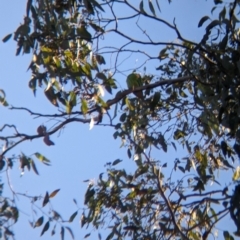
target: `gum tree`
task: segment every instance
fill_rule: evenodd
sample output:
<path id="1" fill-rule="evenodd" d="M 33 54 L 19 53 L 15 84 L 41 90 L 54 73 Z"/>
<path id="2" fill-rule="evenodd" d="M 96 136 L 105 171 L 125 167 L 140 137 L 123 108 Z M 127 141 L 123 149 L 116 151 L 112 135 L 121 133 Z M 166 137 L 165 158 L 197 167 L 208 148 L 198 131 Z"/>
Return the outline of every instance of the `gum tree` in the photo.
<path id="1" fill-rule="evenodd" d="M 110 1 L 81 0 L 72 1 L 28 0 L 26 7 L 26 15 L 22 23 L 15 32 L 4 37 L 3 42 L 8 41 L 12 37 L 17 44 L 16 54 L 32 54 L 32 60 L 29 66 L 32 76 L 29 82 L 29 88 L 34 92 L 43 91 L 50 104 L 56 106 L 56 111 L 50 114 L 40 113 L 33 109 L 11 106 L 11 110 L 19 110 L 27 112 L 35 117 L 52 119 L 48 126 L 42 125 L 36 126 L 37 134 L 28 135 L 18 131 L 15 125 L 6 124 L 2 126 L 0 139 L 4 147 L 1 153 L 1 174 L 16 166 L 11 156 L 15 147 L 23 142 L 41 138 L 47 146 L 55 145 L 50 137 L 72 122 L 94 126 L 106 126 L 114 131 L 113 137 L 125 147 L 128 157 L 135 161 L 135 171 L 131 172 L 126 168 L 119 168 L 120 158 L 106 164 L 106 172 L 100 174 L 96 182 L 89 181 L 85 196 L 85 209 L 82 213 L 81 223 L 82 227 L 89 226 L 98 229 L 110 227 L 106 239 L 206 239 L 215 234 L 215 229 L 219 222 L 229 216 L 236 227 L 235 236 L 240 235 L 239 203 L 240 199 L 238 182 L 239 174 L 238 159 L 240 155 L 239 77 L 240 69 L 239 36 L 239 0 L 224 3 L 219 0 L 215 0 L 213 6 L 199 21 L 198 27 L 205 29 L 202 38 L 196 42 L 183 36 L 177 26 L 177 21 L 161 18 L 161 1 L 130 1 L 126 0 Z M 13 234 L 8 224 L 12 219 L 15 223 L 18 219 L 18 208 L 8 199 L 2 196 L 1 209 L 2 234 L 7 237 Z M 61 221 L 61 215 L 53 210 L 49 214 L 49 221 L 44 222 L 42 217 L 32 223 L 33 228 L 42 226 L 42 234 L 49 230 L 50 222 Z M 20 162 L 22 170 L 28 168 L 38 174 L 33 158 L 21 153 L 17 158 Z M 172 39 L 168 42 L 164 36 L 151 35 L 151 30 L 146 28 L 145 22 L 150 26 L 167 28 Z M 179 151 L 182 147 L 185 155 L 181 158 L 161 160 L 158 156 L 160 152 Z M 41 197 L 32 198 L 44 206 L 57 194 L 58 190 Z M 234 171 L 231 179 L 218 181 L 218 172 Z M 36 151 L 35 157 L 49 165 L 49 160 Z M 66 228 L 73 237 L 72 230 L 66 225 L 61 225 L 61 235 L 62 239 Z M 1 90 L 1 104 L 8 106 L 4 91 Z M 225 239 L 234 239 L 227 230 L 223 232 Z M 132 66 L 128 60 L 139 58 L 139 63 Z M 15 131 L 12 135 L 4 134 L 9 127 Z M 69 222 L 74 221 L 77 211 L 70 217 Z M 124 24 L 132 24 L 133 29 L 129 30 Z M 209 184 L 214 184 L 215 188 L 209 188 Z"/>

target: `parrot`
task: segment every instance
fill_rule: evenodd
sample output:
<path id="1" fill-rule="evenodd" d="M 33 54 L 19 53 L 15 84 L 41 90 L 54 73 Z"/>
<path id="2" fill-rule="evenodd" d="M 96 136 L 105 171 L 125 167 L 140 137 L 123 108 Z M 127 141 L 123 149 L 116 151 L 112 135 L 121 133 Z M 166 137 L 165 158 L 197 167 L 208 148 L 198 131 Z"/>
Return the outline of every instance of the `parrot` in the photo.
<path id="1" fill-rule="evenodd" d="M 126 81 L 127 81 L 128 90 L 129 89 L 133 89 L 143 86 L 142 78 L 141 78 L 140 74 L 134 73 L 130 73 L 132 74 L 129 74 Z M 138 92 L 133 92 L 133 94 L 139 98 L 143 99 L 143 92 L 141 91 L 136 91 Z"/>

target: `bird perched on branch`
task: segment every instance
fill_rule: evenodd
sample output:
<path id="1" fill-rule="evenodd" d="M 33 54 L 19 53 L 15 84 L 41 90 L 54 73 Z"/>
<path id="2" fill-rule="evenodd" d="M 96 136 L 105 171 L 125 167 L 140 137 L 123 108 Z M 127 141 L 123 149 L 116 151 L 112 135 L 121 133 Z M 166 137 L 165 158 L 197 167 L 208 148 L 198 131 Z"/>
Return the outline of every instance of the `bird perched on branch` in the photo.
<path id="1" fill-rule="evenodd" d="M 136 73 L 130 73 L 132 74 L 128 75 L 127 80 L 127 85 L 129 89 L 133 89 L 133 90 L 139 87 L 143 86 L 143 82 L 140 74 Z M 137 91 L 135 92 L 132 93 L 139 98 L 143 99 L 143 91 Z"/>

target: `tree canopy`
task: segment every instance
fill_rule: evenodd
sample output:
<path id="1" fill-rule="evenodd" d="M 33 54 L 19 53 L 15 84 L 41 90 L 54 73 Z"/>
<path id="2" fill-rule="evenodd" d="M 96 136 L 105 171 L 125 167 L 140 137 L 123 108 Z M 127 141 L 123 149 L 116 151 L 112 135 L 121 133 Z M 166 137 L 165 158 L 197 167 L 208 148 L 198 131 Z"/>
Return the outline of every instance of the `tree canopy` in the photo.
<path id="1" fill-rule="evenodd" d="M 89 124 L 89 128 L 103 127 L 112 129 L 114 139 L 124 147 L 129 160 L 136 164 L 133 172 L 126 167 L 121 168 L 121 158 L 106 163 L 106 173 L 100 173 L 96 181 L 87 181 L 84 209 L 81 213 L 81 226 L 100 230 L 99 239 L 210 239 L 215 237 L 220 222 L 227 218 L 235 228 L 235 232 L 229 232 L 229 226 L 218 234 L 227 239 L 233 239 L 240 236 L 240 169 L 239 165 L 240 151 L 240 46 L 239 18 L 240 2 L 236 0 L 224 1 L 214 0 L 211 9 L 206 9 L 206 14 L 200 18 L 197 27 L 203 29 L 204 33 L 199 40 L 192 38 L 186 38 L 178 27 L 177 18 L 169 19 L 162 8 L 162 4 L 173 4 L 171 0 L 165 2 L 157 0 L 103 0 L 27 0 L 26 12 L 22 23 L 16 30 L 3 38 L 4 43 L 12 38 L 17 44 L 16 55 L 29 54 L 33 56 L 28 68 L 31 73 L 29 88 L 37 98 L 37 92 L 43 91 L 50 104 L 56 108 L 50 113 L 44 112 L 22 106 L 11 106 L 5 94 L 4 89 L 0 89 L 0 103 L 12 111 L 24 111 L 36 118 L 49 119 L 47 123 L 36 127 L 36 132 L 29 134 L 21 132 L 14 123 L 6 123 L 0 126 L 0 140 L 3 146 L 0 156 L 0 164 L 1 176 L 17 166 L 18 160 L 23 173 L 27 169 L 39 174 L 34 159 L 39 159 L 44 165 L 49 165 L 51 161 L 36 149 L 34 156 L 29 156 L 22 152 L 15 152 L 15 147 L 24 142 L 40 139 L 48 146 L 55 145 L 51 137 L 73 122 L 81 124 Z M 1 183 L 0 217 L 1 235 L 6 239 L 14 238 L 13 224 L 22 219 L 19 215 L 19 208 L 14 199 L 18 193 L 11 189 L 13 197 L 4 196 L 3 188 L 11 187 L 9 183 Z M 79 211 L 74 212 L 66 222 L 59 213 L 53 209 L 48 214 L 49 220 L 44 219 L 42 215 L 34 220 L 30 220 L 32 227 L 42 227 L 41 235 L 48 231 L 55 235 L 55 227 L 51 229 L 50 224 L 59 223 L 60 238 L 63 239 L 66 231 L 74 238 L 74 231 L 69 223 L 73 222 Z M 44 197 L 38 196 L 25 196 L 43 207 L 49 203 L 51 198 L 57 197 L 58 189 L 50 193 L 46 192 Z M 163 159 L 159 157 L 162 152 L 168 153 L 174 151 L 178 157 Z M 126 29 L 126 24 L 133 27 Z M 132 62 L 137 59 L 136 65 Z"/>

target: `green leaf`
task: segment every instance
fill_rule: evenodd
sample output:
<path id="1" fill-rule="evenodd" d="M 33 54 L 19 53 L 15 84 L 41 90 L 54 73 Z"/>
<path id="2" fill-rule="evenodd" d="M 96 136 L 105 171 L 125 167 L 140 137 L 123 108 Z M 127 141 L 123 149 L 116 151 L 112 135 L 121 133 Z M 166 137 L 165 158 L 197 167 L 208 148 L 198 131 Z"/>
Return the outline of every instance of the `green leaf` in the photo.
<path id="1" fill-rule="evenodd" d="M 216 216 L 218 216 L 214 210 L 213 208 L 210 208 L 211 213 L 214 218 L 214 219 L 217 223 L 218 220 L 218 217 Z M 216 204 L 218 204 L 217 202 Z"/>
<path id="2" fill-rule="evenodd" d="M 120 121 L 123 122 L 124 122 L 127 116 L 126 112 L 125 114 L 124 112 L 120 117 Z"/>
<path id="3" fill-rule="evenodd" d="M 77 215 L 78 213 L 78 211 L 74 212 L 71 216 L 70 215 L 69 222 L 72 222 Z"/>
<path id="4" fill-rule="evenodd" d="M 26 16 L 29 17 L 29 13 L 32 5 L 32 0 L 28 0 L 27 3 L 26 12 Z"/>
<path id="5" fill-rule="evenodd" d="M 36 92 L 37 78 L 34 77 L 33 76 L 29 82 L 29 88 L 31 88 L 33 92 L 34 96 L 36 96 Z"/>
<path id="6" fill-rule="evenodd" d="M 150 0 L 148 0 L 149 6 L 150 9 L 153 15 L 156 16 L 154 7 L 153 6 L 152 1 Z"/>
<path id="7" fill-rule="evenodd" d="M 113 161 L 112 166 L 114 166 L 123 161 L 119 159 L 115 159 L 117 160 Z"/>
<path id="8" fill-rule="evenodd" d="M 84 213 L 82 213 L 81 220 L 80 219 L 81 224 L 81 228 L 84 226 L 87 221 L 85 216 Z"/>
<path id="9" fill-rule="evenodd" d="M 162 49 L 159 54 L 158 58 L 161 60 L 162 60 L 168 57 L 169 54 L 167 53 L 168 49 L 168 47 L 166 47 Z"/>
<path id="10" fill-rule="evenodd" d="M 67 229 L 73 240 L 74 238 L 75 240 L 74 235 L 72 230 L 70 230 L 72 229 L 66 226 L 65 229 Z"/>
<path id="11" fill-rule="evenodd" d="M 97 32 L 99 32 L 104 33 L 104 29 L 97 25 L 93 23 L 89 23 L 90 26 Z"/>
<path id="12" fill-rule="evenodd" d="M 49 196 L 48 192 L 46 192 L 42 205 L 43 208 L 49 201 Z"/>
<path id="13" fill-rule="evenodd" d="M 234 240 L 234 238 L 230 235 L 228 231 L 223 231 L 223 235 L 225 240 Z"/>
<path id="14" fill-rule="evenodd" d="M 70 94 L 70 98 L 66 105 L 66 111 L 69 115 L 71 112 L 73 107 L 76 106 L 77 102 L 76 93 L 73 91 L 71 91 Z"/>
<path id="15" fill-rule="evenodd" d="M 226 15 L 226 9 L 224 5 L 224 8 L 222 10 L 219 14 L 219 20 L 222 21 L 225 19 Z"/>
<path id="16" fill-rule="evenodd" d="M 129 150 L 128 148 L 127 153 L 130 160 L 132 156 L 130 148 Z"/>
<path id="17" fill-rule="evenodd" d="M 85 7 L 87 10 L 89 14 L 94 15 L 94 10 L 92 6 L 92 5 L 89 0 L 83 0 Z"/>
<path id="18" fill-rule="evenodd" d="M 139 8 L 141 13 L 146 14 L 146 12 L 144 10 L 144 4 L 143 0 L 140 2 Z"/>
<path id="19" fill-rule="evenodd" d="M 99 55 L 96 55 L 96 59 L 98 63 L 98 64 L 103 65 L 101 64 L 106 64 L 105 59 L 104 60 L 103 56 Z"/>
<path id="20" fill-rule="evenodd" d="M 222 2 L 222 0 L 214 0 L 214 2 L 217 6 L 217 4 L 221 4 Z"/>
<path id="21" fill-rule="evenodd" d="M 56 196 L 56 195 L 60 190 L 61 189 L 57 189 L 53 191 L 49 196 L 49 198 L 52 198 Z"/>
<path id="22" fill-rule="evenodd" d="M 159 0 L 156 0 L 156 4 L 158 8 L 159 12 L 161 12 L 161 9 L 159 4 Z"/>
<path id="23" fill-rule="evenodd" d="M 99 8 L 101 11 L 105 12 L 101 5 L 96 1 L 94 0 L 89 0 L 94 6 L 95 7 Z"/>
<path id="24" fill-rule="evenodd" d="M 178 169 L 182 171 L 184 173 L 185 173 L 185 169 L 181 166 L 178 166 Z"/>
<path id="25" fill-rule="evenodd" d="M 222 50 L 225 50 L 226 47 L 228 42 L 228 35 L 227 33 L 219 44 L 219 48 Z"/>
<path id="26" fill-rule="evenodd" d="M 157 106 L 160 100 L 161 95 L 159 91 L 157 92 L 155 92 L 150 104 L 150 107 L 152 111 L 154 111 L 156 106 Z"/>
<path id="27" fill-rule="evenodd" d="M 164 136 L 161 134 L 158 136 L 158 141 L 165 153 L 166 151 L 167 153 L 167 144 L 166 144 Z"/>
<path id="28" fill-rule="evenodd" d="M 61 66 L 61 59 L 58 57 L 55 56 L 52 58 L 57 67 L 60 68 Z"/>
<path id="29" fill-rule="evenodd" d="M 82 65 L 82 69 L 86 76 L 91 80 L 92 80 L 91 69 L 91 68 L 90 64 L 86 63 L 83 67 Z"/>
<path id="30" fill-rule="evenodd" d="M 9 34 L 5 36 L 2 40 L 4 43 L 8 41 L 12 36 L 12 34 Z"/>
<path id="31" fill-rule="evenodd" d="M 61 236 L 61 240 L 64 240 L 64 236 L 65 232 L 64 227 L 61 227 L 60 236 Z"/>
<path id="32" fill-rule="evenodd" d="M 108 80 L 107 79 L 107 78 L 104 73 L 100 72 L 99 71 L 96 75 L 96 77 L 104 81 Z"/>
<path id="33" fill-rule="evenodd" d="M 95 192 L 95 190 L 90 187 L 90 189 L 89 187 L 85 195 L 84 203 L 85 205 L 88 204 L 89 200 L 94 196 Z"/>
<path id="34" fill-rule="evenodd" d="M 240 158 L 240 145 L 236 143 L 235 143 L 233 147 L 239 158 Z"/>
<path id="35" fill-rule="evenodd" d="M 86 26 L 82 26 L 79 28 L 77 28 L 77 33 L 81 39 L 88 40 L 86 41 L 91 41 L 92 37 L 92 36 L 87 30 L 85 27 Z M 84 0 L 87 1 L 88 3 L 88 0 Z"/>
<path id="36" fill-rule="evenodd" d="M 84 99 L 82 99 L 81 102 L 81 110 L 84 115 L 87 114 L 88 110 L 88 104 L 86 100 Z"/>
<path id="37" fill-rule="evenodd" d="M 204 22 L 210 19 L 208 16 L 205 16 L 201 18 L 198 24 L 198 28 L 202 26 Z"/>
<path id="38" fill-rule="evenodd" d="M 44 226 L 43 228 L 40 236 L 41 236 L 48 230 L 50 226 L 50 222 L 48 221 Z"/>
<path id="39" fill-rule="evenodd" d="M 54 106 L 58 107 L 57 96 L 54 91 L 54 89 L 50 83 L 49 83 L 47 88 L 46 88 L 44 92 L 46 97 L 47 97 L 47 98 Z"/>
<path id="40" fill-rule="evenodd" d="M 5 98 L 6 96 L 5 92 L 3 91 L 5 90 L 0 89 L 0 103 L 4 106 L 8 106 L 8 104 Z"/>
<path id="41" fill-rule="evenodd" d="M 182 131 L 178 129 L 174 132 L 174 137 L 172 137 L 176 140 L 180 140 L 178 139 L 183 138 L 185 137 L 185 133 Z"/>
<path id="42" fill-rule="evenodd" d="M 221 22 L 218 20 L 214 20 L 206 27 L 206 31 L 208 32 L 213 28 L 219 25 L 221 25 Z"/>
<path id="43" fill-rule="evenodd" d="M 221 149 L 225 157 L 226 157 L 227 151 L 227 143 L 224 141 L 222 141 L 221 144 Z"/>
<path id="44" fill-rule="evenodd" d="M 31 158 L 31 164 L 32 168 L 35 173 L 35 174 L 39 175 L 38 171 L 35 164 L 33 160 Z"/>
<path id="45" fill-rule="evenodd" d="M 114 231 L 113 231 L 107 236 L 106 240 L 108 240 L 112 239 L 114 235 Z"/>
<path id="46" fill-rule="evenodd" d="M 117 130 L 113 135 L 114 139 L 115 139 L 119 136 L 119 132 Z"/>
<path id="47" fill-rule="evenodd" d="M 3 170 L 3 169 L 5 165 L 5 162 L 2 158 L 0 161 L 0 171 Z"/>
<path id="48" fill-rule="evenodd" d="M 91 234 L 92 233 L 89 233 L 85 235 L 84 238 L 84 239 L 89 237 Z"/>
<path id="49" fill-rule="evenodd" d="M 228 167 L 232 169 L 233 169 L 235 168 L 231 165 L 229 163 L 227 160 L 223 160 L 223 164 Z"/>
<path id="50" fill-rule="evenodd" d="M 133 111 L 134 110 L 134 106 L 132 105 L 130 100 L 129 100 L 127 96 L 125 99 L 126 106 L 127 106 L 129 110 Z"/>

